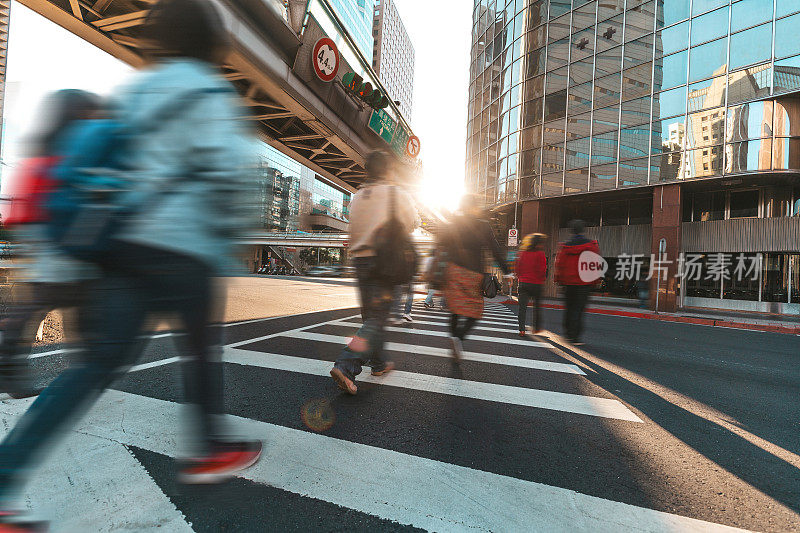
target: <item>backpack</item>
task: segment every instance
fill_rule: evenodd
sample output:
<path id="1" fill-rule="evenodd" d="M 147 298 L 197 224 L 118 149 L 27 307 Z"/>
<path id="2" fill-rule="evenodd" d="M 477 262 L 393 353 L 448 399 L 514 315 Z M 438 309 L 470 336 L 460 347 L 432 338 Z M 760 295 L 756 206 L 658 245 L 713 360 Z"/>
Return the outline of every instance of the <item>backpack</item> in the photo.
<path id="1" fill-rule="evenodd" d="M 484 273 L 483 277 L 482 288 L 482 293 L 484 297 L 489 298 L 495 298 L 502 287 L 501 286 L 495 275 L 488 273 Z"/>
<path id="2" fill-rule="evenodd" d="M 53 186 L 52 170 L 59 158 L 52 156 L 43 156 L 41 157 L 31 157 L 24 160 L 10 177 L 6 193 L 9 201 L 8 207 L 4 208 L 3 221 L 5 226 L 10 227 L 25 224 L 46 222 L 48 216 L 43 204 Z"/>
<path id="3" fill-rule="evenodd" d="M 390 186 L 389 199 L 389 219 L 375 233 L 373 248 L 375 252 L 375 261 L 370 277 L 374 280 L 386 285 L 400 285 L 409 283 L 412 279 L 416 272 L 417 255 L 410 234 L 405 229 L 396 214 L 395 186 Z"/>
<path id="4" fill-rule="evenodd" d="M 68 134 L 64 147 L 62 160 L 53 170 L 54 186 L 45 203 L 48 215 L 47 232 L 49 238 L 63 251 L 79 260 L 101 263 L 111 254 L 114 242 L 128 220 L 141 211 L 156 204 L 167 186 L 172 185 L 176 178 L 165 179 L 153 190 L 132 194 L 133 169 L 125 165 L 126 156 L 131 152 L 133 142 L 141 136 L 157 130 L 160 126 L 192 108 L 201 95 L 212 91 L 205 89 L 188 92 L 176 101 L 169 102 L 160 112 L 154 113 L 149 121 L 136 126 L 117 119 L 84 120 L 77 123 Z"/>

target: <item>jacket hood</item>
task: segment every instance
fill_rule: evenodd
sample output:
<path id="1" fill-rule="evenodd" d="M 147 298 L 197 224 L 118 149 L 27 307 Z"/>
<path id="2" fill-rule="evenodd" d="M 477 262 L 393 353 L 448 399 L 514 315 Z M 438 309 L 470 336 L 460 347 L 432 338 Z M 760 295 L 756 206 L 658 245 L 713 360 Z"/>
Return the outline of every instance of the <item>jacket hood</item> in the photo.
<path id="1" fill-rule="evenodd" d="M 562 248 L 565 254 L 570 255 L 578 255 L 583 252 L 588 250 L 591 251 L 595 251 L 598 245 L 597 241 L 593 240 L 589 240 L 584 243 L 571 245 L 567 243 L 562 243 Z"/>

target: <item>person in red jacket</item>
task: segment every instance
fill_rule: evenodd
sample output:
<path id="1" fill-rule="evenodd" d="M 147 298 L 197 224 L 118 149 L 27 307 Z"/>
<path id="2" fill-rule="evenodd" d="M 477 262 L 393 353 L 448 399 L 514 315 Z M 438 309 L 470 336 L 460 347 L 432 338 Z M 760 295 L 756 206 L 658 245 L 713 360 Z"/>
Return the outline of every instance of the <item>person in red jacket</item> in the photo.
<path id="1" fill-rule="evenodd" d="M 555 281 L 563 287 L 565 298 L 565 311 L 563 317 L 563 328 L 567 339 L 573 343 L 579 342 L 583 327 L 583 316 L 591 287 L 598 281 L 587 275 L 581 276 L 579 269 L 579 258 L 583 252 L 594 252 L 598 257 L 600 253 L 597 241 L 587 239 L 583 234 L 585 227 L 584 222 L 580 220 L 573 220 L 568 224 L 572 234 L 571 240 L 561 244 L 556 261 Z"/>
<path id="2" fill-rule="evenodd" d="M 519 283 L 518 290 L 518 320 L 520 337 L 526 337 L 526 318 L 528 302 L 533 300 L 533 333 L 539 333 L 541 329 L 540 303 L 543 285 L 545 281 L 547 272 L 547 260 L 542 248 L 548 236 L 538 233 L 528 235 L 523 239 L 515 265 L 515 272 Z"/>

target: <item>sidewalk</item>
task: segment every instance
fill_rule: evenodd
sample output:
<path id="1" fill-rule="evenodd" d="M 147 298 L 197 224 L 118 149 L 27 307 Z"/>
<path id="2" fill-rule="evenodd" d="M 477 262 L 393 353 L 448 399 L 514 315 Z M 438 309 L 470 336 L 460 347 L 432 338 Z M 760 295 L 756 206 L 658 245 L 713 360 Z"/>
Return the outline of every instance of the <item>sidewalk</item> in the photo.
<path id="1" fill-rule="evenodd" d="M 754 317 L 746 314 L 730 313 L 715 310 L 707 312 L 703 310 L 684 310 L 674 313 L 656 313 L 650 310 L 619 305 L 611 305 L 589 301 L 586 311 L 590 313 L 632 318 L 667 321 L 718 327 L 723 327 L 789 334 L 800 335 L 800 317 L 772 318 Z M 563 309 L 564 307 L 560 300 L 552 299 L 544 299 L 541 307 L 549 309 Z M 517 305 L 517 300 L 513 297 L 504 295 L 494 300 L 509 305 Z"/>

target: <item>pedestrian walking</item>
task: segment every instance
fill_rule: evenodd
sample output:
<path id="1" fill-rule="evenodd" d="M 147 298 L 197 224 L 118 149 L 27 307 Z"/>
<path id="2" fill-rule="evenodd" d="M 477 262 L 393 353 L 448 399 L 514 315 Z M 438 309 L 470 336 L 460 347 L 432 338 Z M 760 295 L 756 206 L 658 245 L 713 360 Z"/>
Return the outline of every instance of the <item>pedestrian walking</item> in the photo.
<path id="1" fill-rule="evenodd" d="M 47 218 L 46 199 L 54 184 L 53 168 L 60 162 L 61 146 L 76 122 L 93 118 L 101 109 L 101 100 L 97 95 L 79 90 L 60 90 L 45 98 L 38 132 L 32 137 L 29 156 L 5 184 L 4 194 L 12 200 L 2 214 L 5 227 L 11 229 L 15 239 L 21 246 L 28 261 L 16 292 L 25 292 L 24 296 L 11 303 L 0 325 L 2 333 L 0 344 L 0 392 L 6 392 L 13 398 L 31 397 L 37 393 L 28 366 L 28 356 L 40 324 L 52 309 L 75 307 L 80 301 L 80 296 L 85 292 L 83 283 L 92 276 L 93 270 L 89 265 L 73 259 L 58 250 L 47 237 L 45 226 Z"/>
<path id="2" fill-rule="evenodd" d="M 482 317 L 484 308 L 484 298 L 482 292 L 484 276 L 484 252 L 488 249 L 505 275 L 509 274 L 504 255 L 488 222 L 483 217 L 483 213 L 476 197 L 472 195 L 467 195 L 462 198 L 459 212 L 443 230 L 442 245 L 448 261 L 446 269 L 444 294 L 450 313 L 450 337 L 453 356 L 456 361 L 460 360 L 462 355 L 462 342 L 477 321 Z"/>
<path id="3" fill-rule="evenodd" d="M 563 317 L 563 329 L 567 339 L 573 343 L 579 342 L 583 328 L 583 316 L 591 288 L 598 280 L 585 279 L 581 277 L 579 270 L 579 258 L 582 253 L 589 252 L 599 255 L 600 251 L 597 241 L 591 240 L 584 236 L 585 226 L 582 220 L 574 220 L 568 223 L 572 235 L 570 240 L 560 245 L 556 261 L 556 282 L 563 287 L 565 299 L 565 309 Z"/>
<path id="4" fill-rule="evenodd" d="M 339 388 L 351 395 L 357 394 L 356 377 L 365 365 L 371 367 L 371 375 L 380 376 L 394 369 L 394 363 L 383 358 L 384 329 L 392 308 L 396 288 L 411 282 L 415 268 L 411 236 L 417 216 L 412 198 L 400 187 L 392 183 L 394 170 L 391 156 L 381 150 L 370 154 L 366 163 L 367 181 L 355 194 L 350 205 L 349 231 L 350 253 L 355 268 L 361 306 L 362 326 L 343 350 L 330 373 Z"/>
<path id="5" fill-rule="evenodd" d="M 540 233 L 535 233 L 526 236 L 522 241 L 519 254 L 515 264 L 515 271 L 518 282 L 518 314 L 519 336 L 526 337 L 526 317 L 528 302 L 533 301 L 533 333 L 539 333 L 542 329 L 540 309 L 541 305 L 541 296 L 547 273 L 547 260 L 543 248 L 547 236 Z"/>
<path id="6" fill-rule="evenodd" d="M 106 252 L 96 258 L 102 276 L 91 284 L 81 330 L 86 341 L 81 359 L 63 372 L 46 388 L 0 444 L 0 523 L 15 523 L 34 529 L 21 514 L 13 511 L 12 499 L 49 444 L 93 404 L 103 391 L 137 359 L 142 347 L 139 338 L 149 311 L 170 312 L 180 317 L 185 331 L 184 391 L 187 402 L 194 405 L 198 421 L 196 454 L 180 465 L 180 480 L 187 483 L 216 483 L 255 463 L 261 455 L 261 442 L 227 439 L 219 418 L 223 413 L 223 384 L 219 328 L 208 328 L 214 316 L 214 279 L 236 262 L 232 241 L 251 219 L 244 202 L 250 193 L 249 145 L 237 107 L 235 89 L 219 75 L 218 67 L 227 53 L 227 33 L 217 9 L 207 0 L 162 0 L 153 7 L 145 21 L 143 41 L 154 45 L 150 67 L 137 75 L 118 97 L 110 115 L 132 135 L 115 158 L 126 170 L 123 190 L 110 198 L 125 204 L 128 215 L 108 237 Z M 79 171 L 72 163 L 93 154 L 81 153 L 80 142 L 89 140 L 77 131 L 59 172 Z"/>

